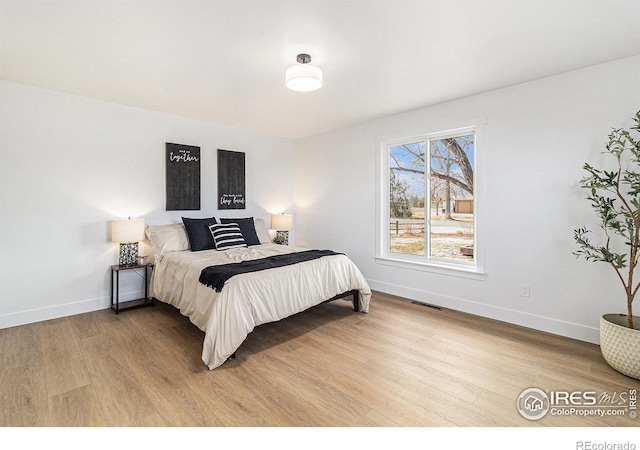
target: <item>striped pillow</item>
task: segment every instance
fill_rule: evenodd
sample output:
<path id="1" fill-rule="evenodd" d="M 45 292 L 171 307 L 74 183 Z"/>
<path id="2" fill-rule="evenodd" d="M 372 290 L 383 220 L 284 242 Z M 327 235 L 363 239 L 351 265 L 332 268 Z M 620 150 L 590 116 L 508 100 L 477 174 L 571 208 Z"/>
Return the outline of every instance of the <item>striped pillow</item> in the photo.
<path id="1" fill-rule="evenodd" d="M 219 223 L 217 224 L 211 224 L 209 227 L 217 250 L 223 250 L 242 247 L 248 247 L 237 223 L 231 223 L 223 224 Z"/>

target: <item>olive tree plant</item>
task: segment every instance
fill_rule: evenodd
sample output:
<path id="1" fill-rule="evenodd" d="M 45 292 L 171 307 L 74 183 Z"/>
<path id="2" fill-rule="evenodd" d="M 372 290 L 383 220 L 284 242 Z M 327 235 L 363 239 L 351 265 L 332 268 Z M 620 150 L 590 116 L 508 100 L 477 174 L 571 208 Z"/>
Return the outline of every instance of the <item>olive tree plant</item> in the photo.
<path id="1" fill-rule="evenodd" d="M 633 277 L 640 258 L 640 137 L 631 135 L 640 132 L 640 110 L 634 116 L 635 125 L 628 129 L 613 129 L 609 135 L 605 153 L 615 157 L 616 165 L 612 171 L 597 169 L 586 162 L 583 167 L 589 174 L 580 180 L 580 186 L 588 191 L 587 199 L 598 216 L 604 235 L 604 244 L 594 244 L 587 235 L 591 232 L 585 227 L 574 229 L 574 238 L 579 248 L 574 254 L 583 257 L 588 261 L 599 261 L 607 263 L 613 268 L 624 288 L 626 296 L 628 327 L 634 329 L 632 305 L 640 286 L 640 282 Z"/>

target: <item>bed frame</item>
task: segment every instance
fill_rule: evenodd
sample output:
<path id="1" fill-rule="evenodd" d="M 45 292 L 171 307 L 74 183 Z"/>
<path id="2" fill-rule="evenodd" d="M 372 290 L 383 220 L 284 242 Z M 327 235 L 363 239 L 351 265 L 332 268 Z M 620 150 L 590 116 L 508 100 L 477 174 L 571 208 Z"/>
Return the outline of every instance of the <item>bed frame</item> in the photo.
<path id="1" fill-rule="evenodd" d="M 357 290 L 352 290 L 341 294 L 339 294 L 332 298 L 321 303 L 325 303 L 333 301 L 338 299 L 350 297 L 351 295 L 352 299 L 353 307 L 355 312 L 359 312 L 359 291 Z"/>

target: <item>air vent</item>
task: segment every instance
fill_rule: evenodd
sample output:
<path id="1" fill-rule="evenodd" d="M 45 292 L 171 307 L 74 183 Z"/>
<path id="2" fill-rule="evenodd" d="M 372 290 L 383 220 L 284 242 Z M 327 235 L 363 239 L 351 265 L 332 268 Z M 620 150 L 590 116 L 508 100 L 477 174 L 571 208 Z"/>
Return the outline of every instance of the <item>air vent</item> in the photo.
<path id="1" fill-rule="evenodd" d="M 414 301 L 410 302 L 412 303 L 421 306 L 422 306 L 438 310 L 440 311 L 444 309 L 443 308 L 438 306 L 426 303 Z"/>

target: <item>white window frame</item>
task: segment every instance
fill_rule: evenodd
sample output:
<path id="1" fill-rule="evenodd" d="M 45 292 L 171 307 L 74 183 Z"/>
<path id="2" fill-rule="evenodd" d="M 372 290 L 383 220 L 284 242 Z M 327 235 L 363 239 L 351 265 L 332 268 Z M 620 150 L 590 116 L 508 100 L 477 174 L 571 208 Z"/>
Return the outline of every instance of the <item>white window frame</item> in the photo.
<path id="1" fill-rule="evenodd" d="M 378 264 L 442 274 L 482 280 L 486 276 L 484 261 L 484 187 L 481 148 L 485 119 L 477 119 L 464 124 L 458 124 L 453 127 L 438 127 L 426 132 L 405 135 L 401 138 L 386 138 L 377 140 L 377 177 L 376 252 L 375 259 Z M 426 141 L 425 151 L 430 152 L 429 141 L 471 133 L 475 134 L 474 141 L 474 257 L 473 264 L 457 263 L 452 260 L 433 258 L 429 256 L 429 243 L 425 242 L 425 255 L 413 255 L 390 252 L 389 173 L 390 169 L 389 158 L 389 148 L 395 145 L 410 142 Z M 429 241 L 430 207 L 429 182 L 425 182 L 425 241 Z M 425 171 L 429 166 L 429 161 L 425 161 Z"/>

